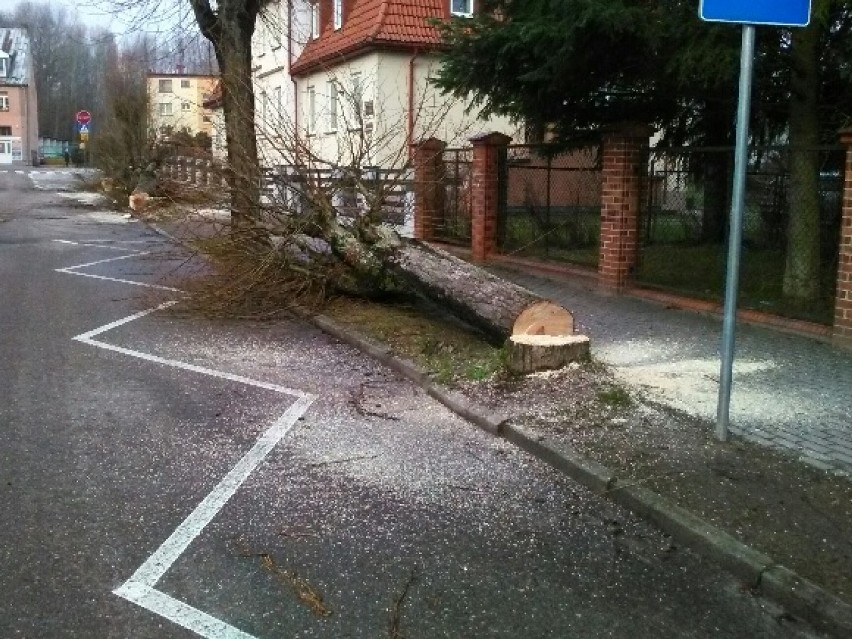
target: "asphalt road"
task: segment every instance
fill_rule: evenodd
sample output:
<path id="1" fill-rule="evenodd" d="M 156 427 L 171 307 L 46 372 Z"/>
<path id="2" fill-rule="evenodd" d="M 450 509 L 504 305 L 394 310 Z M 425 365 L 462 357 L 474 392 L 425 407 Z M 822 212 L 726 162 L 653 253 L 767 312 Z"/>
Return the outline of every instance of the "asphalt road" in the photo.
<path id="1" fill-rule="evenodd" d="M 137 285 L 176 286 L 185 258 L 139 224 L 64 196 L 76 178 L 62 171 L 32 174 L 0 171 L 0 638 L 294 637 L 340 638 L 583 637 L 818 637 L 724 573 L 624 511 L 456 417 L 411 385 L 352 349 L 299 322 L 256 323 L 212 322 L 175 313 L 179 305 L 146 313 L 159 304 L 181 298 L 176 292 Z"/>

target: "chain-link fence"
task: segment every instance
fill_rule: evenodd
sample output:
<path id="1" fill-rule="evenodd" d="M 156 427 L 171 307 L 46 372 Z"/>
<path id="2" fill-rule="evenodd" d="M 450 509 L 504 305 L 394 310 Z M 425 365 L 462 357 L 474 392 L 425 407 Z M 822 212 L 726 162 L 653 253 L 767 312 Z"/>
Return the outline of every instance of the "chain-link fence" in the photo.
<path id="1" fill-rule="evenodd" d="M 471 235 L 472 202 L 471 195 L 471 174 L 473 158 L 472 148 L 455 148 L 443 150 L 443 173 L 442 177 L 443 186 L 442 217 L 434 221 L 433 230 L 435 239 L 456 244 L 470 245 Z"/>
<path id="2" fill-rule="evenodd" d="M 500 175 L 501 196 L 498 217 L 498 246 L 501 252 L 593 266 L 597 264 L 599 251 L 601 196 L 601 171 L 598 164 L 599 149 L 595 147 L 569 151 L 557 151 L 545 145 L 515 145 L 509 147 Z"/>
<path id="3" fill-rule="evenodd" d="M 841 215 L 844 149 L 835 146 L 795 149 L 788 147 L 758 147 L 750 149 L 743 224 L 743 255 L 740 279 L 740 306 L 827 323 L 831 323 L 837 266 Z M 636 274 L 637 282 L 719 301 L 724 293 L 727 236 L 734 162 L 733 148 L 686 148 L 650 149 L 647 180 L 643 183 L 643 203 L 640 224 L 640 259 Z"/>

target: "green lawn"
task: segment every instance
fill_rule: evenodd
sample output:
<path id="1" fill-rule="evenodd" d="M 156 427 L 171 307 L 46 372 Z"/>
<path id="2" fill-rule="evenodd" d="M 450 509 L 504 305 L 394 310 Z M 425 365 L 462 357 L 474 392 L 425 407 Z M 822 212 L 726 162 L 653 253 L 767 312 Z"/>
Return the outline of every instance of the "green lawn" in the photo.
<path id="1" fill-rule="evenodd" d="M 637 283 L 706 299 L 721 301 L 724 294 L 725 279 L 726 247 L 722 245 L 705 245 L 693 246 L 661 244 L 643 247 L 639 266 L 636 273 Z M 801 305 L 783 299 L 782 288 L 784 265 L 783 251 L 743 248 L 739 287 L 739 303 L 741 307 L 770 312 L 789 317 L 831 324 L 833 317 L 834 294 L 832 273 L 823 272 L 824 297 L 814 304 Z"/>

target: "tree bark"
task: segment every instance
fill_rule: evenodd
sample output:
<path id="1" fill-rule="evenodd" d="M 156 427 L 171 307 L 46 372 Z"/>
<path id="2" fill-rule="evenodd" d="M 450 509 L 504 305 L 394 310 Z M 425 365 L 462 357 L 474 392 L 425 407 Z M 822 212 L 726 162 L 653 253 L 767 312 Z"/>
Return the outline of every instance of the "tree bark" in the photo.
<path id="1" fill-rule="evenodd" d="M 480 329 L 489 340 L 502 345 L 508 337 L 516 332 L 550 335 L 573 334 L 573 319 L 570 313 L 560 305 L 547 301 L 522 287 L 507 281 L 433 246 L 421 242 L 409 241 L 391 251 L 382 261 L 390 271 L 414 290 L 447 307 L 463 320 Z M 532 312 L 525 316 L 538 315 L 531 323 L 518 318 L 531 309 L 544 309 L 543 314 Z"/>
<path id="2" fill-rule="evenodd" d="M 819 294 L 820 266 L 820 236 L 819 153 L 814 150 L 819 141 L 819 115 L 818 111 L 820 22 L 814 19 L 807 28 L 792 30 L 792 67 L 790 109 L 790 131 L 791 161 L 788 203 L 789 219 L 787 231 L 787 247 L 783 289 L 784 296 L 801 303 L 815 300 Z"/>
<path id="3" fill-rule="evenodd" d="M 243 224 L 255 216 L 259 205 L 259 180 L 261 175 L 258 161 L 254 117 L 255 108 L 251 69 L 251 40 L 260 8 L 261 0 L 220 0 L 214 13 L 208 0 L 190 0 L 201 32 L 213 45 L 221 75 L 221 85 L 226 132 L 228 163 L 227 179 L 230 191 L 232 215 L 235 223 Z"/>

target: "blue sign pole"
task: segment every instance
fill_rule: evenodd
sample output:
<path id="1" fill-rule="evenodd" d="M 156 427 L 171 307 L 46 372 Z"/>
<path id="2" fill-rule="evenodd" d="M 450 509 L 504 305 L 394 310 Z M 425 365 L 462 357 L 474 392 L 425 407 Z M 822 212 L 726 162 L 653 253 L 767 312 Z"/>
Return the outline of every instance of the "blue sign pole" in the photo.
<path id="1" fill-rule="evenodd" d="M 754 60 L 755 30 L 754 25 L 743 25 L 739 88 L 739 99 L 737 116 L 734 179 L 731 209 L 726 278 L 726 286 L 722 342 L 722 358 L 720 378 L 720 388 L 718 400 L 716 434 L 719 440 L 726 441 L 728 437 L 730 404 L 735 338 L 735 326 L 742 239 L 742 224 L 745 195 L 746 174 L 748 158 L 749 121 Z"/>
<path id="2" fill-rule="evenodd" d="M 754 59 L 755 25 L 801 27 L 809 25 L 812 0 L 700 0 L 699 13 L 701 18 L 708 21 L 729 22 L 743 24 L 736 136 L 735 165 L 731 210 L 726 279 L 725 303 L 721 352 L 720 387 L 717 408 L 716 436 L 723 441 L 728 440 L 730 405 L 735 338 L 735 326 L 742 237 L 742 225 L 748 155 L 749 121 Z"/>

